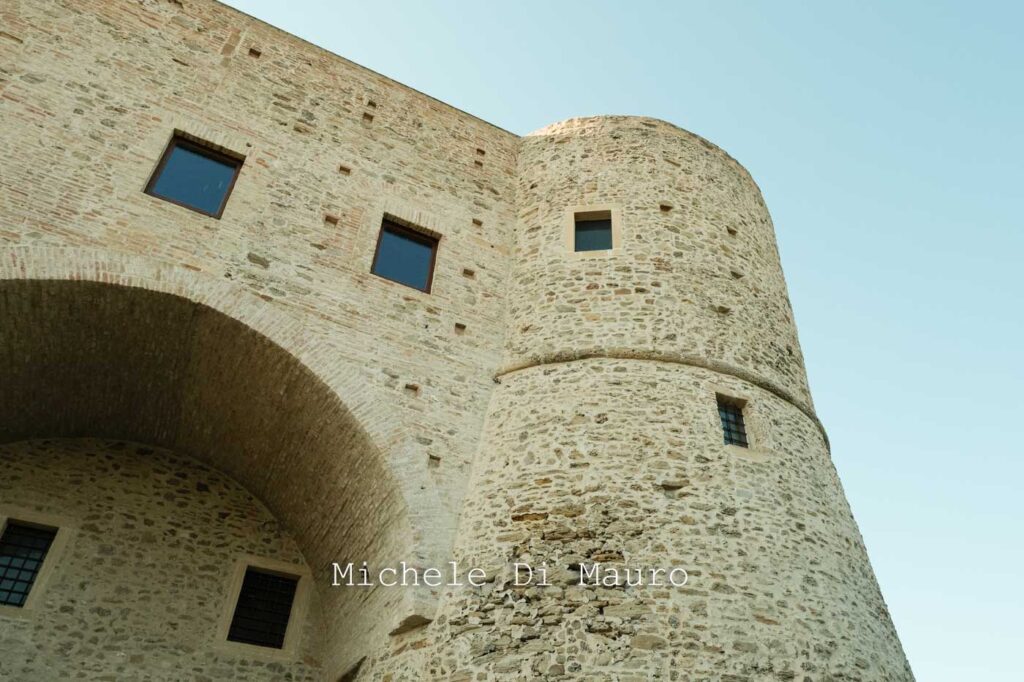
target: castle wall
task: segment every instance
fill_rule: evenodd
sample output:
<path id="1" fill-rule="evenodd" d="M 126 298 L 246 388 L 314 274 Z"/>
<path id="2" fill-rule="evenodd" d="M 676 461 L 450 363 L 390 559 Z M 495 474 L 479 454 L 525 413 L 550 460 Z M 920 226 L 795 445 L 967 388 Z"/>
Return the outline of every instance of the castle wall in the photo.
<path id="1" fill-rule="evenodd" d="M 550 126 L 524 137 L 519 157 L 518 225 L 511 288 L 506 364 L 509 368 L 590 355 L 638 355 L 678 359 L 717 367 L 771 387 L 810 410 L 810 398 L 770 217 L 751 176 L 726 154 L 703 139 L 662 121 L 632 117 L 602 117 L 572 120 Z M 611 207 L 619 224 L 619 243 L 613 250 L 574 254 L 562 230 L 575 208 Z"/>
<path id="2" fill-rule="evenodd" d="M 290 661 L 224 649 L 217 638 L 218 624 L 225 609 L 232 568 L 240 556 L 257 555 L 307 570 L 296 543 L 259 501 L 225 475 L 170 451 L 120 441 L 73 439 L 25 441 L 1 445 L 0 511 L 27 510 L 61 519 L 63 528 L 74 533 L 30 618 L 7 617 L 0 628 L 0 679 L 29 682 L 55 679 L 130 680 L 320 680 L 321 637 L 320 610 L 315 591 L 303 625 L 299 656 Z"/>
<path id="3" fill-rule="evenodd" d="M 329 584 L 332 561 L 389 564 L 399 561 L 435 563 L 423 541 L 423 518 L 409 513 L 418 491 L 400 487 L 382 455 L 380 440 L 364 428 L 372 422 L 356 415 L 338 396 L 345 395 L 354 406 L 361 393 L 340 383 L 330 387 L 294 356 L 247 324 L 248 310 L 211 299 L 206 306 L 180 294 L 144 289 L 145 280 L 122 284 L 51 279 L 45 271 L 29 270 L 27 279 L 0 279 L 0 344 L 0 444 L 44 436 L 88 436 L 137 441 L 187 454 L 233 478 L 264 503 L 295 540 L 314 573 L 324 609 L 325 672 L 340 675 L 409 618 L 419 622 L 435 613 L 430 594 L 422 590 L 332 589 Z M 300 350 L 285 337 L 276 339 L 293 350 Z M 0 629 L 7 614 L 0 608 Z"/>
<path id="4" fill-rule="evenodd" d="M 493 399 L 477 469 L 465 507 L 455 555 L 461 563 L 486 566 L 501 577 L 485 590 L 457 589 L 445 603 L 437 637 L 443 653 L 427 662 L 435 679 L 530 679 L 545 676 L 556 679 L 856 680 L 866 682 L 912 679 L 818 426 L 799 409 L 771 393 L 735 377 L 673 362 L 595 358 L 528 368 L 505 376 Z M 620 569 L 683 568 L 689 573 L 686 586 L 580 586 L 581 565 Z M 750 449 L 723 444 L 715 393 L 746 398 Z M 506 561 L 548 567 L 549 587 L 515 586 Z"/>
<path id="5" fill-rule="evenodd" d="M 903 680 L 912 679 L 829 456 L 825 435 L 814 415 L 770 219 L 756 185 L 739 165 L 711 144 L 661 121 L 622 117 L 567 120 L 526 137 L 520 152 L 519 215 L 511 283 L 505 365 L 492 398 L 454 555 L 465 565 L 482 565 L 501 577 L 487 590 L 455 589 L 443 604 L 438 636 L 442 653 L 425 661 L 431 677 L 520 679 L 543 676 L 597 679 L 790 679 Z M 601 586 L 578 584 L 595 564 L 639 571 L 680 567 L 690 573 L 687 585 Z M 569 238 L 574 211 L 609 210 L 618 230 L 612 250 L 574 254 Z M 744 401 L 750 448 L 724 444 L 717 404 L 717 394 Z M 548 566 L 550 586 L 516 587 L 509 565 Z"/>
<path id="6" fill-rule="evenodd" d="M 0 397 L 0 441 L 67 433 L 153 440 L 206 461 L 254 492 L 285 523 L 322 584 L 331 560 L 407 558 L 426 567 L 451 559 L 488 570 L 488 588 L 436 590 L 408 601 L 404 592 L 326 590 L 322 599 L 325 648 L 264 671 L 333 681 L 364 657 L 357 679 L 551 679 L 912 680 L 831 462 L 826 437 L 815 415 L 770 218 L 754 181 L 740 165 L 708 141 L 657 120 L 618 116 L 565 120 L 522 139 L 210 0 L 124 2 L 45 0 L 0 6 L 0 280 L 32 280 L 0 292 L 18 324 L 0 335 L 0 374 L 19 390 Z M 246 156 L 222 218 L 211 218 L 143 193 L 175 130 Z M 386 214 L 441 235 L 430 294 L 369 274 L 381 222 Z M 690 573 L 687 586 L 576 586 L 582 564 L 683 569 Z M 570 240 L 573 211 L 609 211 L 617 239 L 612 251 L 576 254 Z M 753 447 L 724 446 L 715 393 L 745 400 Z M 160 357 L 188 369 L 165 404 L 180 411 L 169 428 L 145 389 L 167 380 Z M 169 308 L 138 292 L 116 305 L 79 294 L 111 284 L 183 298 Z M 548 564 L 551 587 L 520 587 L 511 583 L 513 561 Z M 34 637 L 56 653 L 64 640 L 2 621 L 0 632 L 23 650 Z M 140 668 L 199 650 L 191 629 L 175 652 L 144 653 Z M 201 653 L 210 680 L 241 676 L 237 664 Z M 91 648 L 79 651 L 97 676 L 122 664 Z M 43 451 L 36 441 L 1 451 L 20 462 Z M 55 468 L 77 467 L 66 443 L 49 455 Z M 137 406 L 147 408 L 97 416 L 98 405 Z M 82 371 L 62 384 L 59 357 Z M 133 512 L 111 506 L 106 521 L 121 524 Z M 64 298 L 52 282 L 87 281 Z M 215 554 L 202 570 L 218 571 L 225 558 Z M 181 627 L 206 628 L 205 611 Z M 25 364 L 24 349 L 41 349 L 35 364 Z M 126 613 L 146 601 L 137 594 L 123 604 Z M 49 504 L 37 485 L 31 504 Z M 100 628 L 91 614 L 79 628 Z"/>
<path id="7" fill-rule="evenodd" d="M 387 414 L 405 438 L 387 451 L 393 471 L 418 489 L 426 479 L 431 499 L 417 501 L 418 512 L 431 519 L 426 542 L 448 551 L 503 341 L 504 294 L 514 214 L 516 136 L 215 2 L 150 0 L 131 2 L 44 0 L 0 5 L 0 137 L 0 240 L 4 262 L 49 249 L 58 265 L 92 251 L 114 254 L 129 264 L 127 272 L 105 273 L 101 262 L 85 267 L 105 277 L 135 276 L 136 261 L 150 261 L 195 274 L 195 281 L 217 280 L 264 299 L 266 307 L 284 309 L 318 339 L 331 372 L 357 374 L 365 413 Z M 145 194 L 143 190 L 175 129 L 246 156 L 222 219 L 211 218 Z M 430 295 L 369 274 L 381 219 L 385 211 L 438 232 L 442 237 Z"/>

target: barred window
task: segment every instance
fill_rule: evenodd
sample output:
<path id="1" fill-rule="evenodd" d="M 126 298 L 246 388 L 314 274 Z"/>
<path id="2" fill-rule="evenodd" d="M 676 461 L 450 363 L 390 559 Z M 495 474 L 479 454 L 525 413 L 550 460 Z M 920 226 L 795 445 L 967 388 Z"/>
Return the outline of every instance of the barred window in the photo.
<path id="1" fill-rule="evenodd" d="M 23 607 L 56 535 L 56 529 L 32 526 L 17 522 L 9 521 L 0 537 L 0 605 Z"/>
<path id="2" fill-rule="evenodd" d="M 260 570 L 250 566 L 246 568 L 239 596 L 227 636 L 227 640 L 272 648 L 283 648 L 284 642 L 298 583 L 298 578 Z"/>
<path id="3" fill-rule="evenodd" d="M 723 431 L 724 443 L 748 448 L 748 442 L 743 413 L 744 402 L 719 395 L 717 397 L 718 409 Z"/>

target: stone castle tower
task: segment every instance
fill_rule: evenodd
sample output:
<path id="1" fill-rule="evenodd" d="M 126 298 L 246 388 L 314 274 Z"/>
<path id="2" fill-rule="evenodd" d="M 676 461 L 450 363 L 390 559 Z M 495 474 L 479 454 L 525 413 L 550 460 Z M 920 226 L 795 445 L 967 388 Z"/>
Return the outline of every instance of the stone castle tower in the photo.
<path id="1" fill-rule="evenodd" d="M 0 561 L 35 539 L 47 549 L 0 588 L 0 677 L 9 680 L 497 680 L 880 681 L 913 679 L 832 464 L 825 432 L 815 415 L 769 215 L 754 181 L 738 163 L 710 142 L 662 121 L 622 116 L 571 119 L 520 138 L 210 0 L 16 0 L 0 5 Z M 292 589 L 277 645 L 253 644 L 234 635 L 251 569 Z M 366 563 L 368 576 L 387 566 L 480 568 L 483 586 L 332 586 L 335 565 Z M 232 175 L 217 206 L 203 208 L 171 186 L 175 144 Z M 383 275 L 390 235 L 431 256 L 422 286 L 406 286 Z M 581 583 L 595 567 L 684 569 L 686 584 Z M 546 568 L 546 585 L 517 585 L 516 562 Z M 746 441 L 727 437 L 723 414 L 742 421 Z M 591 227 L 599 246 L 577 250 Z"/>

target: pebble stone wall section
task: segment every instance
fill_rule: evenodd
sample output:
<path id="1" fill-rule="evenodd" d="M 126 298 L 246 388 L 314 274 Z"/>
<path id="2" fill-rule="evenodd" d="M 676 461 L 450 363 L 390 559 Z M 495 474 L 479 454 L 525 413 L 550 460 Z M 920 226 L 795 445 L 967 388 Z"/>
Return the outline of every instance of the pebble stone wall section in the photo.
<path id="1" fill-rule="evenodd" d="M 484 590 L 460 589 L 449 593 L 436 627 L 442 651 L 423 660 L 431 679 L 535 679 L 887 681 L 913 680 L 829 455 L 827 440 L 813 412 L 770 219 L 750 175 L 716 146 L 667 123 L 639 118 L 572 119 L 525 137 L 520 152 L 519 222 L 511 283 L 505 365 L 495 389 L 454 552 L 460 564 L 485 566 L 497 579 Z M 564 230 L 573 208 L 612 206 L 621 219 L 621 244 L 603 254 L 568 255 Z M 690 574 L 687 586 L 580 586 L 581 566 L 623 568 L 680 567 Z M 723 445 L 716 395 L 744 400 L 751 448 Z M 515 586 L 511 563 L 548 566 L 549 586 Z"/>
<path id="2" fill-rule="evenodd" d="M 675 362 L 595 358 L 526 368 L 505 376 L 494 397 L 478 468 L 464 512 L 455 558 L 467 565 L 484 565 L 502 577 L 488 589 L 455 592 L 443 611 L 441 640 L 450 642 L 444 655 L 431 661 L 431 678 L 472 680 L 483 670 L 501 679 L 740 680 L 858 680 L 864 682 L 912 679 L 817 425 L 793 404 L 738 378 Z M 686 587 L 579 586 L 581 565 L 621 568 L 682 567 L 690 574 Z M 750 451 L 722 444 L 715 393 L 745 397 L 755 408 L 747 411 L 755 447 Z M 550 587 L 515 587 L 498 559 L 548 566 Z"/>
<path id="3" fill-rule="evenodd" d="M 296 543 L 259 501 L 230 478 L 187 457 L 164 450 L 121 441 L 74 439 L 66 440 L 32 440 L 0 445 L 4 474 L 0 479 L 0 494 L 5 504 L 68 519 L 77 534 L 47 587 L 37 618 L 6 620 L 0 630 L 0 680 L 41 682 L 62 679 L 131 680 L 138 682 L 175 679 L 207 682 L 242 679 L 263 682 L 320 680 L 321 633 L 319 604 L 314 602 L 302 627 L 301 652 L 295 661 L 263 660 L 212 649 L 209 642 L 226 605 L 225 586 L 231 568 L 239 556 L 256 555 L 294 565 L 301 572 L 304 562 Z"/>
<path id="4" fill-rule="evenodd" d="M 518 225 L 506 347 L 508 366 L 519 367 L 586 356 L 639 355 L 706 365 L 762 383 L 812 412 L 800 351 L 769 215 L 756 186 L 745 169 L 712 144 L 664 122 L 632 116 L 567 120 L 536 132 L 523 139 L 519 157 Z M 566 256 L 567 242 L 560 231 L 549 228 L 564 224 L 572 206 L 615 206 L 620 216 L 620 244 L 610 251 Z"/>
<path id="5" fill-rule="evenodd" d="M 0 351 L 8 372 L 52 389 L 56 375 L 44 364 L 25 375 L 16 351 L 44 331 L 72 350 L 78 337 L 108 362 L 119 347 L 83 310 L 75 332 L 61 331 L 54 291 L 65 306 L 133 291 L 106 321 L 122 332 L 162 309 L 150 291 L 205 308 L 266 338 L 262 352 L 281 361 L 253 363 L 264 389 L 245 393 L 245 363 L 222 352 L 194 378 L 213 396 L 229 388 L 219 413 L 237 420 L 218 437 L 158 443 L 214 466 L 256 495 L 293 537 L 320 581 L 325 628 L 321 679 L 468 680 L 569 679 L 860 682 L 913 679 L 885 608 L 813 409 L 770 220 L 759 192 L 745 170 L 711 143 L 664 122 L 627 116 L 573 119 L 520 138 L 210 0 L 44 0 L 0 4 L 0 276 L 18 323 Z M 276 491 L 248 448 L 264 457 L 253 433 L 238 446 L 248 402 L 313 414 L 274 396 L 274 366 L 301 374 L 328 392 L 364 454 L 390 483 L 380 495 L 371 484 L 348 526 L 373 532 L 396 522 L 405 529 L 383 544 L 428 567 L 454 558 L 488 568 L 492 580 L 484 590 L 413 590 L 353 612 L 329 604 L 360 601 L 323 587 L 332 545 L 317 542 L 315 517 L 326 501 L 318 478 L 346 489 L 337 468 L 352 455 L 339 439 L 311 452 L 294 441 L 276 453 L 311 490 Z M 220 221 L 148 196 L 141 191 L 176 129 L 247 157 Z M 380 223 L 387 214 L 441 236 L 433 287 L 428 295 L 368 274 Z M 581 563 L 681 566 L 691 573 L 687 587 L 573 587 Z M 9 439 L 110 434 L 41 432 L 45 404 L 81 424 L 83 394 L 66 389 L 67 400 L 2 408 Z M 580 256 L 567 245 L 573 210 L 612 210 L 619 233 L 614 251 Z M 753 448 L 722 446 L 715 393 L 746 399 Z M 517 560 L 549 564 L 552 587 L 514 587 L 508 565 Z M 179 679 L 134 658 L 130 639 L 121 646 L 136 679 Z M 18 645 L 60 646 L 61 634 L 37 629 Z M 93 657 L 82 679 L 110 679 L 119 675 Z M 115 424 L 152 444 L 159 432 L 122 420 Z M 102 612 L 79 614 L 84 631 L 103 626 Z M 221 680 L 238 674 L 212 665 L 195 674 Z M 320 675 L 297 661 L 281 678 Z M 37 453 L 39 441 L 5 447 L 4 453 Z M 0 638 L 11 628 L 0 614 Z"/>

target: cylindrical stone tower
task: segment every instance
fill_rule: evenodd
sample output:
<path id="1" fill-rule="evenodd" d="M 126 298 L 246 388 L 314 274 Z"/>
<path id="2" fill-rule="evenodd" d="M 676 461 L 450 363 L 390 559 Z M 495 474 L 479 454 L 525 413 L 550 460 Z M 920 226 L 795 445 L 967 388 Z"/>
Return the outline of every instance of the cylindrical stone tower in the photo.
<path id="1" fill-rule="evenodd" d="M 757 186 L 742 167 L 713 144 L 664 122 L 630 116 L 567 120 L 526 137 L 520 149 L 516 254 L 510 285 L 506 364 L 499 374 L 461 521 L 455 555 L 463 565 L 485 567 L 499 576 L 484 589 L 460 588 L 448 594 L 437 623 L 442 646 L 427 672 L 437 677 L 474 679 L 579 678 L 594 679 L 880 681 L 913 679 L 833 466 L 826 438 L 813 410 L 771 222 Z M 648 569 L 685 568 L 687 585 L 579 585 L 594 567 L 632 569 L 653 583 Z M 612 218 L 612 249 L 576 253 L 572 241 L 574 216 Z M 749 446 L 725 445 L 718 401 L 741 409 Z M 548 568 L 547 585 L 515 586 L 508 566 L 515 561 Z"/>

